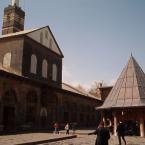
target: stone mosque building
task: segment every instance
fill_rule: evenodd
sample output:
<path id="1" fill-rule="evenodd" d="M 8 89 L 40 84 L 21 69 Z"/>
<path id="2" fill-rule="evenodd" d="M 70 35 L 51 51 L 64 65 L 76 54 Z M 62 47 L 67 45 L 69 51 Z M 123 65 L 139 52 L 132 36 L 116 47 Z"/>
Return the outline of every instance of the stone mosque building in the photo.
<path id="1" fill-rule="evenodd" d="M 12 4 L 5 8 L 4 11 L 3 21 L 2 34 L 0 38 L 0 131 L 11 131 L 25 129 L 36 129 L 47 128 L 51 126 L 56 121 L 61 124 L 68 122 L 76 122 L 80 126 L 92 126 L 96 124 L 99 119 L 99 115 L 95 109 L 95 107 L 101 105 L 102 101 L 99 100 L 95 97 L 85 92 L 79 90 L 69 85 L 62 82 L 62 66 L 63 54 L 49 26 L 47 26 L 40 28 L 28 30 L 24 30 L 24 25 L 25 13 L 19 5 L 19 0 L 12 0 Z"/>

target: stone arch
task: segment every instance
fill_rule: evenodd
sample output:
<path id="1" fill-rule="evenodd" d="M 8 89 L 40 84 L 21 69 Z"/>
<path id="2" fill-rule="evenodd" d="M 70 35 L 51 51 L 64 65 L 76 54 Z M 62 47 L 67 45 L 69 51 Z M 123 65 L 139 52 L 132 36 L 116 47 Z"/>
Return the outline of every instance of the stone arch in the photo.
<path id="1" fill-rule="evenodd" d="M 41 107 L 40 112 L 40 116 L 41 122 L 40 120 L 41 124 L 41 128 L 42 126 L 43 128 L 47 126 L 47 120 L 48 112 L 46 107 Z"/>
<path id="2" fill-rule="evenodd" d="M 36 74 L 37 70 L 37 59 L 36 55 L 32 54 L 31 59 L 31 61 L 30 72 Z"/>
<path id="3" fill-rule="evenodd" d="M 11 52 L 9 52 L 5 54 L 3 58 L 3 67 L 10 67 L 11 65 Z"/>
<path id="4" fill-rule="evenodd" d="M 47 108 L 46 107 L 42 107 L 40 111 L 40 116 L 44 116 L 47 117 Z"/>
<path id="5" fill-rule="evenodd" d="M 26 120 L 25 120 L 27 124 L 28 124 L 32 127 L 35 126 L 36 118 L 37 111 L 38 97 L 37 92 L 34 90 L 29 90 L 26 95 Z"/>
<path id="6" fill-rule="evenodd" d="M 54 64 L 52 66 L 52 79 L 53 81 L 57 81 L 57 73 L 58 69 L 57 71 L 57 66 L 58 65 Z"/>
<path id="7" fill-rule="evenodd" d="M 2 122 L 4 126 L 4 130 L 14 130 L 16 126 L 16 122 L 17 108 L 17 102 L 18 104 L 17 96 L 15 90 L 11 89 L 6 91 L 5 91 L 3 95 L 2 96 L 2 101 L 1 99 L 2 105 Z"/>
<path id="8" fill-rule="evenodd" d="M 11 89 L 6 91 L 5 91 L 3 95 L 2 96 L 2 100 L 3 104 L 9 106 L 7 105 L 11 105 L 11 106 L 16 104 L 17 103 L 17 99 L 16 95 L 17 97 L 15 90 Z"/>

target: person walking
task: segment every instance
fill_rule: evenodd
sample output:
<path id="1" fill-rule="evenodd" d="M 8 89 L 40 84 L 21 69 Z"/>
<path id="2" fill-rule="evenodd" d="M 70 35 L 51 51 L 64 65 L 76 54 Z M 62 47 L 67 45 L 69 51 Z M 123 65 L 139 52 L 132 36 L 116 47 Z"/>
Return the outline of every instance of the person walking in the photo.
<path id="1" fill-rule="evenodd" d="M 94 132 L 87 134 L 89 135 L 96 134 L 97 136 L 96 140 L 95 145 L 109 145 L 108 142 L 108 141 L 110 138 L 110 134 L 108 129 L 104 127 L 104 123 L 102 121 L 99 125 L 99 126 Z"/>
<path id="2" fill-rule="evenodd" d="M 68 122 L 65 126 L 66 134 L 69 134 L 69 129 L 70 127 Z"/>
<path id="3" fill-rule="evenodd" d="M 125 137 L 125 127 L 123 122 L 120 122 L 117 127 L 117 131 L 116 129 L 118 137 L 119 145 L 121 145 L 121 137 L 124 142 L 125 144 L 126 145 L 126 141 L 124 135 Z"/>
<path id="4" fill-rule="evenodd" d="M 59 125 L 56 121 L 53 126 L 54 128 L 54 132 L 55 134 L 59 134 Z"/>

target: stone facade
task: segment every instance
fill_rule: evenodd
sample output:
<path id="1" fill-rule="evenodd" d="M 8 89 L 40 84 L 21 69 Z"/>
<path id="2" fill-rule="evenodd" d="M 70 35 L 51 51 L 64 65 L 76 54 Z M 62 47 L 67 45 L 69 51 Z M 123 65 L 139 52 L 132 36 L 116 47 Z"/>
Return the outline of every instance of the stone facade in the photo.
<path id="1" fill-rule="evenodd" d="M 44 83 L 34 80 L 15 75 L 4 71 L 0 71 L 0 125 L 3 126 L 3 130 L 10 130 L 33 129 L 48 128 L 48 127 L 52 128 L 52 124 L 56 121 L 62 124 L 68 122 L 73 123 L 71 122 L 76 122 L 80 126 L 95 126 L 98 122 L 101 116 L 95 111 L 95 106 L 101 105 L 101 101 L 96 101 L 96 99 L 89 98 L 85 96 L 71 92 L 61 89 L 48 86 L 48 84 Z"/>
<path id="2" fill-rule="evenodd" d="M 95 106 L 101 105 L 101 102 L 95 98 L 91 98 L 82 94 L 75 93 L 67 90 L 61 89 L 62 81 L 62 57 L 57 54 L 46 48 L 42 45 L 31 39 L 26 36 L 21 36 L 1 38 L 0 41 L 0 50 L 1 54 L 0 59 L 1 68 L 0 83 L 0 123 L 2 130 L 30 129 L 47 128 L 52 126 L 53 122 L 57 121 L 61 124 L 64 124 L 66 122 L 76 122 L 80 126 L 91 126 L 96 124 L 100 118 L 99 114 L 95 110 Z M 32 54 L 36 55 L 38 61 L 36 75 L 30 72 L 30 59 Z M 43 79 L 42 75 L 42 60 L 45 58 L 48 62 L 48 77 Z M 52 65 L 53 63 L 57 64 L 58 68 L 57 77 L 57 81 L 52 81 Z M 3 65 L 4 57 L 8 52 L 11 52 L 11 62 L 9 67 L 6 67 Z"/>
<path id="3" fill-rule="evenodd" d="M 40 93 L 41 93 L 39 85 L 35 85 L 35 84 L 28 81 L 26 82 L 21 78 L 15 75 L 10 74 L 3 71 L 1 71 L 0 74 L 0 96 L 1 96 L 0 100 L 1 104 L 0 108 L 0 123 L 4 126 L 4 130 L 14 130 L 19 128 L 20 127 L 30 119 L 34 126 L 37 124 L 38 124 L 39 112 L 38 112 L 40 109 Z M 30 108 L 32 112 L 30 112 L 29 111 Z M 29 115 L 27 114 L 28 112 L 30 113 Z"/>
<path id="4" fill-rule="evenodd" d="M 96 125 L 100 118 L 100 116 L 95 109 L 95 107 L 101 105 L 102 102 L 96 98 L 82 92 L 80 94 L 80 91 L 76 92 L 69 91 L 62 88 L 62 63 L 63 55 L 49 27 L 49 26 L 44 27 L 32 30 L 24 31 L 20 31 L 24 29 L 14 21 L 18 20 L 15 16 L 19 17 L 22 21 L 24 18 L 24 14 L 18 5 L 13 5 L 5 9 L 4 14 L 4 20 L 2 34 L 8 34 L 6 35 L 2 35 L 0 39 L 0 131 L 6 131 L 38 129 L 42 128 L 45 129 L 52 128 L 52 124 L 57 121 L 58 123 L 63 124 L 67 122 L 74 122 L 81 126 L 89 126 Z M 5 17 L 10 10 L 11 27 L 7 25 L 8 21 Z M 15 31 L 15 30 L 12 31 L 8 30 L 12 27 L 16 27 L 20 30 Z M 5 32 L 6 28 L 8 33 Z"/>
<path id="5" fill-rule="evenodd" d="M 101 102 L 94 99 L 90 99 L 82 95 L 79 95 L 71 92 L 63 91 L 63 93 L 58 93 L 57 92 L 59 105 L 58 112 L 59 110 L 58 114 L 60 114 L 60 118 L 57 119 L 61 122 L 78 122 L 76 123 L 80 126 L 86 126 L 84 127 L 91 126 L 95 126 L 98 122 L 100 118 L 99 114 L 95 109 L 95 105 L 99 106 L 100 104 L 101 106 Z"/>
<path id="6" fill-rule="evenodd" d="M 62 77 L 62 57 L 48 49 L 44 47 L 44 46 L 29 38 L 24 36 L 15 36 L 17 37 L 4 38 L 0 39 L 0 64 L 3 65 L 3 63 L 4 55 L 10 52 L 12 57 L 11 56 L 11 61 L 10 68 L 6 68 L 7 70 L 12 71 L 12 70 L 16 72 L 18 74 L 27 77 L 35 79 L 39 79 L 39 80 L 47 82 L 51 85 L 58 86 L 56 87 L 61 87 Z M 31 58 L 32 54 L 36 55 L 38 61 L 37 62 L 37 67 L 36 74 L 34 74 L 30 72 L 30 68 Z M 47 79 L 42 77 L 42 68 L 42 62 L 44 59 L 47 60 L 48 64 L 48 74 Z M 52 81 L 52 66 L 53 64 L 57 64 L 58 68 L 57 74 L 58 78 L 57 82 Z M 1 66 L 4 67 L 6 66 Z"/>
<path id="7" fill-rule="evenodd" d="M 62 77 L 62 56 L 59 55 L 46 48 L 46 47 L 29 38 L 30 37 L 26 37 L 24 40 L 23 61 L 22 59 L 23 64 L 22 65 L 23 67 L 22 74 L 29 77 L 38 79 L 42 81 L 47 81 L 51 86 L 52 84 L 58 87 L 61 87 Z M 35 75 L 31 73 L 29 73 L 27 68 L 30 68 L 30 63 L 31 55 L 34 54 L 35 54 L 38 59 L 37 75 Z M 47 60 L 48 66 L 48 73 L 47 80 L 42 77 L 42 71 L 39 70 L 42 70 L 42 62 L 44 59 Z M 55 64 L 56 64 L 58 69 L 57 74 L 57 82 L 52 81 L 52 65 Z"/>
<path id="8" fill-rule="evenodd" d="M 11 68 L 9 69 L 15 70 L 18 74 L 22 74 L 22 64 L 23 50 L 24 42 L 22 37 L 15 37 L 17 38 L 12 38 L 0 39 L 0 62 L 1 66 L 3 64 L 3 60 L 5 55 L 6 54 L 10 52 L 12 56 L 11 59 L 11 65 L 10 63 Z M 10 68 L 5 68 L 8 69 Z M 3 67 L 5 67 L 4 65 Z"/>

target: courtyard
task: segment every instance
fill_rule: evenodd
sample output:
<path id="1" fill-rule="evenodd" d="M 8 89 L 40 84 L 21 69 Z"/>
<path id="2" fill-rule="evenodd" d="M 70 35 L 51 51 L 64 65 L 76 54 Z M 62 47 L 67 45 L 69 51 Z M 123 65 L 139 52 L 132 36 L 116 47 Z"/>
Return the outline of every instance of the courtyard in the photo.
<path id="1" fill-rule="evenodd" d="M 77 136 L 73 135 L 72 136 L 72 132 L 70 132 L 70 135 L 66 135 L 64 131 L 61 131 L 60 134 L 46 133 L 30 133 L 24 134 L 6 135 L 0 136 L 0 145 L 37 145 L 93 145 L 95 144 L 96 136 L 97 135 L 87 135 L 88 133 L 94 131 L 92 130 L 77 130 L 76 135 Z M 127 145 L 145 145 L 145 138 L 144 138 L 137 136 L 126 136 Z M 118 142 L 117 137 L 113 136 L 112 135 L 109 141 L 109 145 L 118 145 Z"/>
<path id="2" fill-rule="evenodd" d="M 78 136 L 77 138 L 61 141 L 55 142 L 47 144 L 47 143 L 44 145 L 95 145 L 95 141 L 96 137 L 94 134 L 93 136 L 81 135 L 82 136 Z M 137 137 L 126 137 L 127 143 L 127 145 L 145 145 L 145 138 Z M 109 141 L 109 145 L 118 145 L 118 142 L 117 137 L 115 137 L 111 136 L 111 139 Z M 122 145 L 124 145 L 123 143 Z"/>

